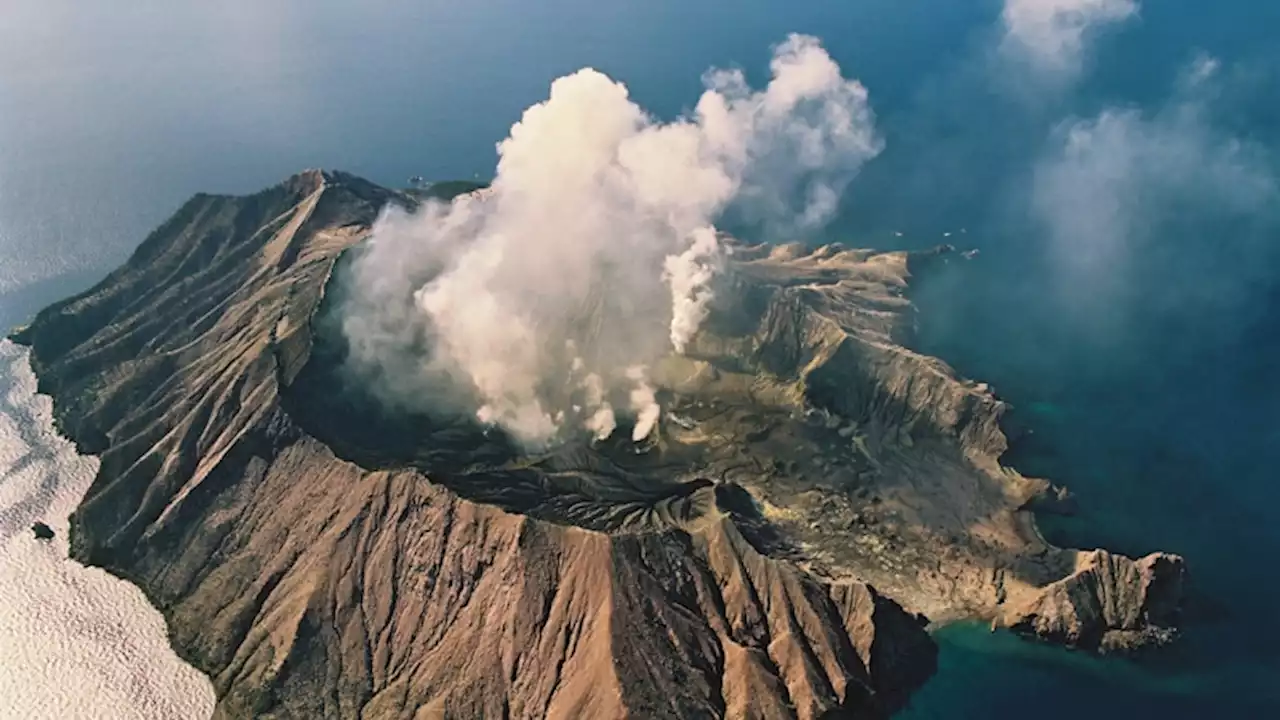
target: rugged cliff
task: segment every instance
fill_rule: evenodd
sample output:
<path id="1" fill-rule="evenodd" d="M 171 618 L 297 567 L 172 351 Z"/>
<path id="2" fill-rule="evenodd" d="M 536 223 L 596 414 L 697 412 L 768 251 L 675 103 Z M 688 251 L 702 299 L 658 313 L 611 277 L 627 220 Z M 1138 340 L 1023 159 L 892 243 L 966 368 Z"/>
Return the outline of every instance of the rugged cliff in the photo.
<path id="1" fill-rule="evenodd" d="M 917 616 L 990 618 L 1059 641 L 1104 649 L 1165 639 L 1176 619 L 1183 565 L 1171 555 L 1135 560 L 1051 548 L 1037 537 L 1027 509 L 1054 489 L 998 465 L 1006 444 L 999 422 L 1004 406 L 982 385 L 959 380 L 944 363 L 906 349 L 912 319 L 906 284 L 913 271 L 951 256 L 792 248 L 738 248 L 710 325 L 686 357 L 671 358 L 658 369 L 669 409 L 651 451 L 640 457 L 603 444 L 523 458 L 460 427 L 423 427 L 413 447 L 388 450 L 377 420 L 339 388 L 333 339 L 320 333 L 328 288 L 343 251 L 363 241 L 382 206 L 421 200 L 343 174 L 309 171 L 250 198 L 197 196 L 147 239 L 127 263 L 90 291 L 46 309 L 14 339 L 29 345 L 42 392 L 52 395 L 59 426 L 84 452 L 102 455 L 99 476 L 72 520 L 72 554 L 136 582 L 165 613 L 176 650 L 214 678 L 220 717 L 878 717 L 893 711 L 933 672 L 936 651 Z"/>

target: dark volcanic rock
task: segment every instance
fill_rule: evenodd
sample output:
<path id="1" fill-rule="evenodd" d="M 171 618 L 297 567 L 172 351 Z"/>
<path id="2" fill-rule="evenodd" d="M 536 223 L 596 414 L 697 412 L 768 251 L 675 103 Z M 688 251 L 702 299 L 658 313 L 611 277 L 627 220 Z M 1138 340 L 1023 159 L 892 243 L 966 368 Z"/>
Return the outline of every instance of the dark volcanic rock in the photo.
<path id="1" fill-rule="evenodd" d="M 1079 510 L 1077 499 L 1067 488 L 1044 482 L 1043 488 L 1035 493 L 1026 503 L 1025 508 L 1034 512 L 1057 515 L 1068 516 L 1075 515 Z"/>
<path id="2" fill-rule="evenodd" d="M 55 533 L 50 526 L 42 522 L 37 522 L 32 525 L 32 531 L 36 540 L 46 541 L 51 540 L 55 537 Z"/>

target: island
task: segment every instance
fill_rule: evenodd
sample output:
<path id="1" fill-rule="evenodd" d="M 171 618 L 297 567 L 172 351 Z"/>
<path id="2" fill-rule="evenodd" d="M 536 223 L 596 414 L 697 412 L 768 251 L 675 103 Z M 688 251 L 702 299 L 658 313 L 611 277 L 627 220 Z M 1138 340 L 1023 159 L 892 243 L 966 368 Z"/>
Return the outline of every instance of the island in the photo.
<path id="1" fill-rule="evenodd" d="M 1186 577 L 1182 558 L 1161 552 L 1141 559 L 1054 547 L 1037 532 L 1033 513 L 1069 505 L 1064 489 L 1004 466 L 1006 405 L 985 384 L 960 378 L 946 363 L 911 349 L 915 317 L 910 288 L 940 265 L 966 260 L 950 247 L 917 254 L 796 245 L 736 247 L 709 318 L 688 348 L 652 369 L 665 412 L 641 453 L 622 435 L 528 452 L 470 419 L 389 415 L 342 371 L 345 342 L 328 317 L 340 301 L 343 257 L 367 239 L 381 210 L 479 190 L 467 182 L 393 191 L 344 173 L 311 170 L 249 197 L 197 195 L 145 240 L 128 261 L 94 288 L 43 310 L 12 338 L 25 346 L 61 433 L 102 461 L 93 485 L 70 520 L 71 556 L 137 584 L 166 618 L 174 650 L 213 679 L 219 718 L 436 718 L 506 717 L 769 718 L 887 717 L 937 669 L 930 625 L 971 619 L 1090 651 L 1107 652 L 1160 645 L 1175 638 Z"/>

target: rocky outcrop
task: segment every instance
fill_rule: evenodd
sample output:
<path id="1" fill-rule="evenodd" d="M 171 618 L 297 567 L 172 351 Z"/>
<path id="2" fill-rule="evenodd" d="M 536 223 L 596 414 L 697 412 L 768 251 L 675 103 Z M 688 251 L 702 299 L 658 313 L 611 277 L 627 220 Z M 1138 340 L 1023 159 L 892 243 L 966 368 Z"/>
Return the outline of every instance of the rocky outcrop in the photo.
<path id="1" fill-rule="evenodd" d="M 642 498 L 601 520 L 598 498 L 564 513 L 558 494 L 571 494 L 536 466 L 508 473 L 549 496 L 517 501 L 480 475 L 431 472 L 416 464 L 360 465 L 316 437 L 293 396 L 315 349 L 313 322 L 340 254 L 365 238 L 381 206 L 416 200 L 347 175 L 310 171 L 252 197 L 197 196 L 147 239 L 127 263 L 90 291 L 44 310 L 16 339 L 29 345 L 42 392 L 52 395 L 58 427 L 84 451 L 101 455 L 100 473 L 71 520 L 72 555 L 135 582 L 165 614 L 176 651 L 214 679 L 218 717 L 378 718 L 429 717 L 881 717 L 898 707 L 934 669 L 936 650 L 919 619 L 862 580 L 823 578 L 763 539 L 768 518 L 744 518 L 719 481 L 678 482 L 661 507 Z"/>
<path id="2" fill-rule="evenodd" d="M 1075 569 L 1070 575 L 1043 588 L 1039 595 L 1008 609 L 1004 622 L 1015 631 L 1027 633 L 1077 647 L 1107 652 L 1133 650 L 1147 646 L 1165 644 L 1174 638 L 1182 604 L 1185 569 L 1182 557 L 1157 552 L 1136 561 L 1101 550 L 1079 553 Z"/>
<path id="3" fill-rule="evenodd" d="M 1049 546 L 1034 528 L 1033 512 L 1071 514 L 1078 510 L 1071 492 L 1046 480 L 1024 477 L 999 462 L 1009 444 L 1002 425 L 1008 407 L 984 384 L 961 379 L 944 362 L 909 349 L 915 315 L 907 294 L 911 280 L 965 256 L 946 246 L 922 253 L 879 253 L 831 245 L 814 250 L 792 245 L 736 249 L 712 319 L 688 353 L 714 372 L 679 369 L 670 375 L 687 379 L 674 386 L 702 402 L 723 402 L 738 392 L 758 411 L 741 416 L 747 423 L 762 424 L 759 409 L 771 405 L 779 410 L 764 432 L 721 414 L 702 423 L 701 432 L 749 440 L 730 462 L 741 463 L 742 455 L 774 471 L 738 481 L 773 510 L 771 520 L 803 563 L 826 577 L 867 579 L 911 610 L 939 619 L 978 618 L 1010 624 L 1026 634 L 1093 650 L 1131 649 L 1168 641 L 1181 597 L 1180 582 L 1152 582 L 1140 569 L 1151 563 L 1106 554 L 1107 573 L 1079 563 L 1095 555 Z M 1147 612 L 1150 585 L 1163 609 L 1160 613 Z M 1169 567 L 1181 568 L 1181 558 L 1162 556 Z M 802 412 L 808 429 L 790 419 Z"/>
<path id="4" fill-rule="evenodd" d="M 830 245 L 812 251 L 793 245 L 737 253 L 742 257 L 731 266 L 731 291 L 719 299 L 719 324 L 700 336 L 691 355 L 714 361 L 729 355 L 739 360 L 744 371 L 795 381 L 809 404 L 828 410 L 876 434 L 929 434 L 950 441 L 966 453 L 997 459 L 1008 447 L 999 422 L 1007 407 L 983 384 L 962 382 L 942 360 L 914 352 L 905 345 L 911 334 L 914 310 L 906 295 L 913 268 L 923 271 L 955 251 L 943 248 L 923 253 L 879 253 Z"/>

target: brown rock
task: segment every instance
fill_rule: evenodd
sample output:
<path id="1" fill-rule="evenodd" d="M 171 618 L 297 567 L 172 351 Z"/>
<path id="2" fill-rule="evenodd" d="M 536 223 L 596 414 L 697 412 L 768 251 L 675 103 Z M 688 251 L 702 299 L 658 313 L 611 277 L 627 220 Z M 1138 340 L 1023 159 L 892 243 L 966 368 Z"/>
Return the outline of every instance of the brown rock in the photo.
<path id="1" fill-rule="evenodd" d="M 46 309 L 16 339 L 30 345 L 41 391 L 53 396 L 57 424 L 83 451 L 102 454 L 99 474 L 73 518 L 73 556 L 135 582 L 165 614 L 176 651 L 214 679 L 218 718 L 641 717 L 818 718 L 840 713 L 863 717 L 886 716 L 933 672 L 937 650 L 914 617 L 862 581 L 823 582 L 791 562 L 761 553 L 699 483 L 654 505 L 610 509 L 555 496 L 521 511 L 500 493 L 483 502 L 468 479 L 406 467 L 368 468 L 340 458 L 291 414 L 290 392 L 315 349 L 311 324 L 340 253 L 364 239 L 383 204 L 414 200 L 347 175 L 309 171 L 250 198 L 196 196 L 143 244 L 126 264 L 90 291 Z"/>
<path id="2" fill-rule="evenodd" d="M 1069 645 L 1103 651 L 1134 650 L 1144 646 L 1165 644 L 1174 638 L 1182 604 L 1185 570 L 1183 558 L 1158 552 L 1136 561 L 1101 550 L 1078 553 L 1075 572 L 1043 588 L 1039 594 L 1008 610 L 1004 620 L 1012 629 Z"/>

